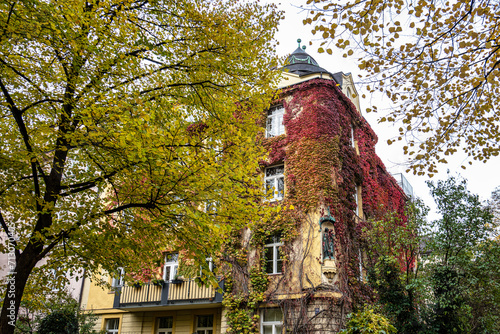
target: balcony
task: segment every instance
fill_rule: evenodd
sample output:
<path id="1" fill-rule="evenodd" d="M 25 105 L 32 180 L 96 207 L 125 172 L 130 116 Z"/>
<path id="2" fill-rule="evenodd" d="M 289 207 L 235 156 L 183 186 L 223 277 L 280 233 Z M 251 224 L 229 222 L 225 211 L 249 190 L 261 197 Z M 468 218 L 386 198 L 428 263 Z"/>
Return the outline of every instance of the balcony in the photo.
<path id="1" fill-rule="evenodd" d="M 396 180 L 398 184 L 409 198 L 413 198 L 413 188 L 406 178 L 402 173 L 395 173 L 397 174 L 392 174 L 392 175 Z"/>
<path id="2" fill-rule="evenodd" d="M 174 305 L 213 304 L 222 302 L 222 293 L 220 292 L 223 288 L 223 281 L 219 282 L 219 289 L 209 286 L 200 285 L 193 279 L 186 279 L 175 284 L 171 282 L 166 282 L 162 284 L 158 285 L 151 283 L 146 283 L 140 287 L 128 286 L 123 286 L 116 289 L 113 308 L 122 309 L 131 309 Z"/>

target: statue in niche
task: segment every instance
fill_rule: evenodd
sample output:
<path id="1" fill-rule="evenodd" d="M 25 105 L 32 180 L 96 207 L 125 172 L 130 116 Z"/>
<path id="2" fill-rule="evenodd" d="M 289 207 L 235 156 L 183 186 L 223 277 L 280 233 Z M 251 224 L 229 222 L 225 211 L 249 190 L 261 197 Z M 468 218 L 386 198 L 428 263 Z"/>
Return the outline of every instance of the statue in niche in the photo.
<path id="1" fill-rule="evenodd" d="M 334 238 L 335 237 L 333 229 L 331 229 L 325 228 L 323 235 L 323 258 L 324 260 L 328 259 L 333 260 L 335 259 L 335 255 Z"/>

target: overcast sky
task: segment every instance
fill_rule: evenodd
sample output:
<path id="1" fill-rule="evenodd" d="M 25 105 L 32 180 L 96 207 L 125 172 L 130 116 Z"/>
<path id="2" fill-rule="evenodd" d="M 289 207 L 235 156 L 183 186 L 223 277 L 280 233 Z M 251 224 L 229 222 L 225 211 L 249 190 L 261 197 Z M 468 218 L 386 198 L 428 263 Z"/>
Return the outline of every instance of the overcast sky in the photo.
<path id="1" fill-rule="evenodd" d="M 333 73 L 341 71 L 345 73 L 351 72 L 355 81 L 360 73 L 355 57 L 343 58 L 341 50 L 330 55 L 317 53 L 317 49 L 320 43 L 318 38 L 310 33 L 311 26 L 304 26 L 302 22 L 307 14 L 296 7 L 305 1 L 290 1 L 283 0 L 281 5 L 278 1 L 272 1 L 278 4 L 279 8 L 285 11 L 285 20 L 281 22 L 278 33 L 276 37 L 279 42 L 278 52 L 279 56 L 286 56 L 295 50 L 298 46 L 297 41 L 299 37 L 302 41 L 302 45 L 306 45 L 306 50 L 318 63 L 322 67 Z M 376 147 L 377 153 L 384 162 L 388 170 L 392 173 L 403 172 L 406 177 L 413 187 L 415 195 L 423 199 L 428 206 L 434 206 L 425 181 L 430 179 L 426 176 L 416 176 L 412 174 L 405 173 L 406 168 L 402 164 L 407 160 L 402 151 L 403 144 L 387 145 L 387 139 L 396 136 L 398 127 L 387 123 L 378 124 L 377 120 L 382 117 L 382 113 L 366 113 L 365 109 L 373 105 L 377 105 L 379 109 L 391 107 L 389 101 L 378 96 L 371 96 L 367 94 L 367 98 L 361 100 L 361 113 L 368 121 L 379 137 L 379 141 Z M 479 194 L 482 200 L 489 199 L 493 190 L 500 185 L 500 157 L 493 158 L 485 164 L 481 162 L 476 162 L 465 170 L 460 167 L 464 161 L 468 163 L 469 159 L 463 154 L 449 159 L 449 163 L 438 165 L 439 173 L 431 180 L 444 179 L 448 170 L 454 174 L 459 174 L 468 180 L 469 190 L 474 193 Z M 435 219 L 438 215 L 434 211 L 428 218 Z M 362 94 L 361 85 L 357 85 L 358 93 Z M 311 47 L 308 42 L 314 42 Z M 289 3 L 294 2 L 296 6 Z"/>

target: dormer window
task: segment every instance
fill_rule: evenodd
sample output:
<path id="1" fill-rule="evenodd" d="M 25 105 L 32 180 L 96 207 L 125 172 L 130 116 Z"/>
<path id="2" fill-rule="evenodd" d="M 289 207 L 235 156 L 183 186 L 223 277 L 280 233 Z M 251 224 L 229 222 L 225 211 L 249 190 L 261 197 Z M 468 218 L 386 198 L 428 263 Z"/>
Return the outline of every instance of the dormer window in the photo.
<path id="1" fill-rule="evenodd" d="M 278 105 L 271 108 L 268 113 L 266 124 L 266 138 L 270 138 L 273 137 L 278 136 L 285 133 L 285 129 L 283 123 L 284 108 L 282 105 Z"/>

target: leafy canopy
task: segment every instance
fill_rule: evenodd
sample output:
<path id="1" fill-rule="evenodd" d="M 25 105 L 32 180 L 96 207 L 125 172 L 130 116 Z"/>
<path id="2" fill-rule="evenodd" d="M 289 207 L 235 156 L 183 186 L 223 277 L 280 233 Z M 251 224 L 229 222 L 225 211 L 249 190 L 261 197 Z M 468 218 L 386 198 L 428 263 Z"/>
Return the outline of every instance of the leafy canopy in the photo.
<path id="1" fill-rule="evenodd" d="M 467 188 L 467 180 L 449 175 L 448 179 L 435 182 L 427 182 L 441 218 L 432 222 L 426 226 L 425 232 L 427 241 L 426 247 L 435 255 L 439 256 L 439 261 L 441 265 L 453 265 L 460 261 L 461 257 L 471 258 L 473 250 L 488 240 L 494 230 L 493 221 L 493 216 L 490 210 L 482 204 L 477 194 L 472 194 Z"/>
<path id="2" fill-rule="evenodd" d="M 266 212 L 260 207 L 261 185 L 256 172 L 264 152 L 254 141 L 258 130 L 257 119 L 268 106 L 276 76 L 273 35 L 281 15 L 273 6 L 227 0 L 198 1 L 127 0 L 83 1 L 20 0 L 0 2 L 0 170 L 0 222 L 4 231 L 15 236 L 12 244 L 16 250 L 16 306 L 32 268 L 43 258 L 50 255 L 49 264 L 62 270 L 85 267 L 91 275 L 102 267 L 108 270 L 121 266 L 134 270 L 145 264 L 151 268 L 167 245 L 184 249 L 201 259 L 216 248 L 231 229 L 256 220 Z M 1 252 L 7 252 L 8 240 L 2 239 Z M 2 333 L 6 312 L 5 307 L 0 326 Z"/>
<path id="3" fill-rule="evenodd" d="M 424 314 L 426 324 L 430 332 L 492 333 L 499 331 L 498 318 L 500 305 L 499 268 L 498 254 L 500 250 L 500 245 L 492 233 L 496 228 L 491 209 L 480 202 L 479 197 L 467 190 L 467 181 L 458 177 L 448 176 L 448 179 L 428 183 L 439 212 L 442 217 L 428 224 L 424 230 L 425 234 L 423 238 L 425 246 L 422 255 L 423 272 L 428 293 L 425 304 L 421 309 Z"/>
<path id="4" fill-rule="evenodd" d="M 498 80 L 500 73 L 500 26 L 498 22 L 499 0 L 438 1 L 418 0 L 365 1 L 361 0 L 335 2 L 328 0 L 307 0 L 310 16 L 303 23 L 314 25 L 313 33 L 319 33 L 324 40 L 318 51 L 332 54 L 333 45 L 346 51 L 344 57 L 355 55 L 359 57 L 359 68 L 365 71 L 366 88 L 370 93 L 380 91 L 387 95 L 394 104 L 389 113 L 379 120 L 401 124 L 396 140 L 406 140 L 409 144 L 403 148 L 410 160 L 413 172 L 420 175 L 436 173 L 436 163 L 446 163 L 447 156 L 454 154 L 461 146 L 473 160 L 485 161 L 500 154 L 499 114 L 497 108 L 500 101 L 500 84 Z"/>
<path id="5" fill-rule="evenodd" d="M 378 303 L 383 306 L 382 310 L 399 332 L 410 333 L 417 333 L 419 329 L 417 305 L 418 299 L 418 272 L 417 267 L 421 237 L 419 231 L 426 220 L 426 216 L 429 210 L 420 199 L 416 198 L 407 202 L 404 217 L 394 212 L 388 212 L 379 220 L 371 221 L 362 229 L 363 237 L 366 241 L 366 248 L 368 260 L 367 264 L 369 283 L 378 293 Z"/>

